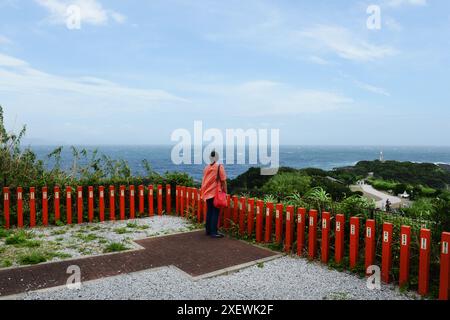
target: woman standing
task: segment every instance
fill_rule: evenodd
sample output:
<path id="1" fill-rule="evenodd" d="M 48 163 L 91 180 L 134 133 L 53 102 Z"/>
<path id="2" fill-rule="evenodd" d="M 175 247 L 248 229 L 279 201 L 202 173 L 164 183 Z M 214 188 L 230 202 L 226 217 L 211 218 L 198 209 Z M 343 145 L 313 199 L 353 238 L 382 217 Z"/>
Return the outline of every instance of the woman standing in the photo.
<path id="1" fill-rule="evenodd" d="M 225 236 L 218 232 L 218 222 L 220 211 L 220 209 L 214 206 L 214 199 L 216 195 L 218 183 L 225 193 L 227 193 L 226 173 L 223 165 L 218 164 L 219 154 L 215 151 L 211 151 L 210 158 L 211 164 L 207 165 L 204 170 L 201 191 L 201 197 L 207 204 L 207 215 L 205 227 L 206 229 L 206 235 L 216 238 L 222 238 Z"/>

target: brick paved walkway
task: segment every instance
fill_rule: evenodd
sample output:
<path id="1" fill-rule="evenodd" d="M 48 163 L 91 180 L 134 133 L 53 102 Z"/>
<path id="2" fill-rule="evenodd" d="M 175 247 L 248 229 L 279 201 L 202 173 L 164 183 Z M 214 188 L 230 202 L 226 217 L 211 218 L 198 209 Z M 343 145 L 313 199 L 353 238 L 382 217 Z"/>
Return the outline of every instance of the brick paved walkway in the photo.
<path id="1" fill-rule="evenodd" d="M 145 249 L 140 250 L 59 262 L 38 265 L 0 271 L 0 297 L 58 286 L 65 285 L 69 276 L 66 272 L 68 267 L 72 265 L 78 265 L 81 269 L 82 281 L 87 281 L 165 266 L 174 265 L 193 277 L 197 277 L 235 266 L 277 256 L 274 252 L 236 240 L 228 238 L 220 239 L 212 239 L 204 235 L 204 231 L 200 231 L 153 238 L 135 241 Z"/>

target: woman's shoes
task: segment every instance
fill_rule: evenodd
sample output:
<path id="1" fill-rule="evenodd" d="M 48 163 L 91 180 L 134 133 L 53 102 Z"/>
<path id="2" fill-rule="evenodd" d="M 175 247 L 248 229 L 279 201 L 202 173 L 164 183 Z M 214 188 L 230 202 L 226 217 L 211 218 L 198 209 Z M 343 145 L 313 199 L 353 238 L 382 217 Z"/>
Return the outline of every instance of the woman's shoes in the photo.
<path id="1" fill-rule="evenodd" d="M 219 233 L 218 234 L 212 235 L 209 236 L 212 238 L 216 238 L 217 239 L 224 238 L 224 235 Z"/>

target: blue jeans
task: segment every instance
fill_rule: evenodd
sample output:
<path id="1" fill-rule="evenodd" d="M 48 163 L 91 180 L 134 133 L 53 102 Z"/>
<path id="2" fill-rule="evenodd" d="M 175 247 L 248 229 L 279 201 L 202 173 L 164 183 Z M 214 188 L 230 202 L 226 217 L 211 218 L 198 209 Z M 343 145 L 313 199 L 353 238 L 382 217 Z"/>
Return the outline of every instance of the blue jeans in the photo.
<path id="1" fill-rule="evenodd" d="M 218 223 L 220 211 L 220 209 L 215 207 L 214 204 L 214 198 L 212 198 L 207 200 L 207 214 L 205 226 L 206 232 L 209 235 L 217 235 L 218 233 Z"/>

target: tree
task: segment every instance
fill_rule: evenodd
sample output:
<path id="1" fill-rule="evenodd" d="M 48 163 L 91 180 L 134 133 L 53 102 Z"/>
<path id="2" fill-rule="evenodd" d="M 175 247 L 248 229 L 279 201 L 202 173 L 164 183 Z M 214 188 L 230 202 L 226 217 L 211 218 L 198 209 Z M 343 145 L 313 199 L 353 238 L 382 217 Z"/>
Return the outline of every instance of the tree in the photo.
<path id="1" fill-rule="evenodd" d="M 1 178 L 0 183 L 1 187 L 17 186 L 20 184 L 25 185 L 36 178 L 42 176 L 44 171 L 42 161 L 38 161 L 35 155 L 30 148 L 21 149 L 21 141 L 26 132 L 26 126 L 23 126 L 18 134 L 13 133 L 8 133 L 4 124 L 3 108 L 0 105 L 0 174 Z"/>
<path id="2" fill-rule="evenodd" d="M 295 193 L 305 194 L 310 187 L 311 180 L 310 177 L 298 172 L 293 172 L 289 173 L 285 172 L 284 173 L 280 173 L 274 176 L 263 186 L 262 191 L 266 193 L 272 194 L 280 199 L 284 199 L 286 197 Z"/>

